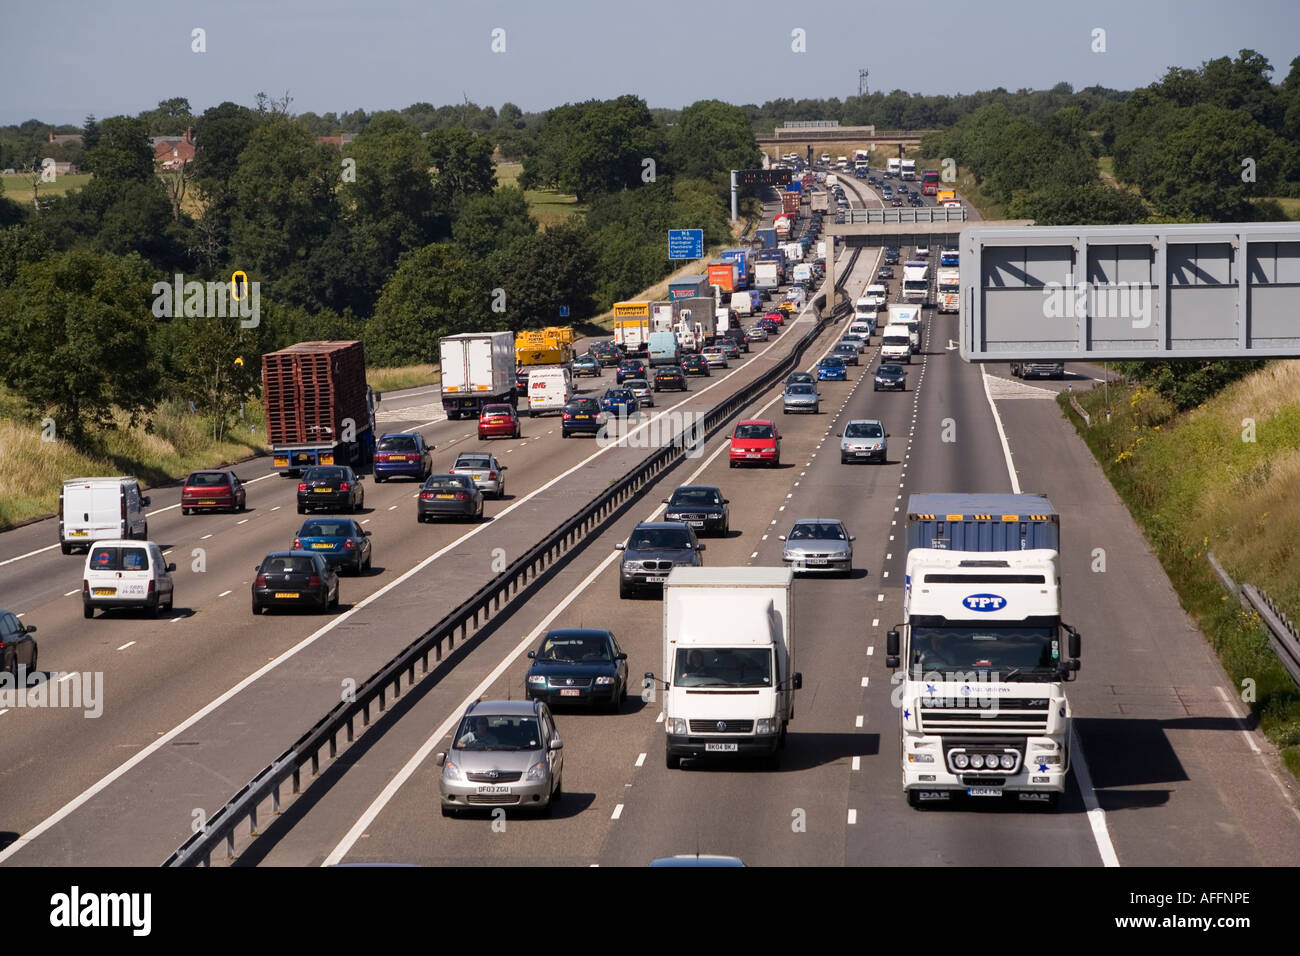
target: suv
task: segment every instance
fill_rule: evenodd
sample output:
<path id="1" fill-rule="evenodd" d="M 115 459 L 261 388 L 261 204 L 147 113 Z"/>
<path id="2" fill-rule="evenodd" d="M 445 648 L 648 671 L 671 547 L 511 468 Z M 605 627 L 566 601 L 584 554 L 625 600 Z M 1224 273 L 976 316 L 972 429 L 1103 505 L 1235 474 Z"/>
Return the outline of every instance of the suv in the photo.
<path id="1" fill-rule="evenodd" d="M 705 550 L 705 545 L 698 542 L 695 533 L 687 524 L 680 522 L 644 522 L 636 525 L 626 542 L 615 545 L 621 552 L 619 598 L 627 598 L 640 589 L 652 587 L 660 591 L 673 566 L 699 566 L 703 564 L 701 553 Z"/>
<path id="2" fill-rule="evenodd" d="M 466 711 L 454 735 L 450 751 L 436 753 L 435 762 L 442 770 L 439 786 L 442 816 L 451 817 L 466 809 L 501 807 L 534 808 L 549 817 L 553 803 L 562 797 L 563 744 L 546 703 L 539 701 L 475 701 Z"/>

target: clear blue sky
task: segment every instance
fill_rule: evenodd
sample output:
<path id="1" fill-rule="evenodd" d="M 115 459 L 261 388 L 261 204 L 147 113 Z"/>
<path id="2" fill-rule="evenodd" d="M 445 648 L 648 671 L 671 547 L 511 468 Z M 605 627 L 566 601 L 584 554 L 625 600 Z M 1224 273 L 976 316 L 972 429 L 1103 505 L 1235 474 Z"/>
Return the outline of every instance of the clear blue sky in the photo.
<path id="1" fill-rule="evenodd" d="M 655 107 L 680 107 L 707 97 L 740 104 L 781 97 L 816 98 L 856 94 L 858 68 L 868 67 L 870 88 L 937 94 L 996 88 L 1048 88 L 1058 82 L 1129 89 L 1156 81 L 1170 65 L 1190 66 L 1249 47 L 1268 57 L 1279 81 L 1300 49 L 1300 3 L 1295 0 L 1089 0 L 1088 4 L 1034 0 L 933 0 L 909 4 L 835 0 L 813 3 L 698 0 L 549 0 L 477 0 L 452 4 L 441 0 L 42 0 L 7 6 L 0 21 L 0 58 L 6 78 L 0 98 L 0 125 L 29 119 L 80 124 L 85 115 L 135 114 L 173 96 L 187 97 L 196 113 L 228 99 L 251 106 L 259 89 L 275 96 L 292 93 L 292 112 L 400 108 L 422 100 L 438 105 L 469 100 L 496 107 L 509 100 L 530 112 L 573 101 L 635 93 Z M 207 52 L 191 52 L 191 30 L 205 29 Z M 1106 53 L 1091 52 L 1093 28 L 1106 30 Z M 806 53 L 791 51 L 793 30 L 806 31 Z M 491 52 L 493 29 L 505 30 L 505 53 Z"/>

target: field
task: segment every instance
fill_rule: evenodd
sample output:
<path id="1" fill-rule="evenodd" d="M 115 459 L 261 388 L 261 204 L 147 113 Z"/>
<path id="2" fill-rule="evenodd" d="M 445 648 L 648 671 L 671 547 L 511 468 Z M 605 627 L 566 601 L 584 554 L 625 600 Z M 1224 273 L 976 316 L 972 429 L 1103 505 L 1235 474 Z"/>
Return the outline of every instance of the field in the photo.
<path id="1" fill-rule="evenodd" d="M 3 193 L 5 197 L 25 205 L 30 204 L 32 196 L 32 188 L 29 175 L 19 173 L 12 175 L 0 175 L 0 179 L 3 183 Z M 58 176 L 54 182 L 40 182 L 39 194 L 43 196 L 54 195 L 64 195 L 71 189 L 80 188 L 90 181 L 91 177 L 90 173 L 81 173 L 73 175 Z"/>
<path id="2" fill-rule="evenodd" d="M 543 228 L 566 220 L 574 215 L 583 211 L 585 207 L 578 203 L 575 196 L 551 190 L 525 190 L 525 196 L 531 214 Z M 497 182 L 501 186 L 515 186 L 522 171 L 522 163 L 504 162 L 496 165 Z"/>

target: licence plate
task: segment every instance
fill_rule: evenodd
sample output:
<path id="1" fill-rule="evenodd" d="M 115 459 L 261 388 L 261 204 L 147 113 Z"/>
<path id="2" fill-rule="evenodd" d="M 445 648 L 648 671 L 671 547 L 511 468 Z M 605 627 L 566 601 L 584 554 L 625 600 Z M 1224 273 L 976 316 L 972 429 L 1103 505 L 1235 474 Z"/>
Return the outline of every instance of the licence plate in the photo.
<path id="1" fill-rule="evenodd" d="M 857 451 L 853 454 L 858 457 L 868 457 L 870 453 L 865 451 Z"/>
<path id="2" fill-rule="evenodd" d="M 694 527 L 704 527 L 705 522 L 701 520 L 692 520 L 687 522 L 689 526 Z"/>
<path id="3" fill-rule="evenodd" d="M 665 583 L 667 579 L 667 575 L 650 575 L 646 577 L 647 583 Z"/>
<path id="4" fill-rule="evenodd" d="M 747 453 L 746 456 L 747 459 L 756 459 L 762 457 L 760 453 Z"/>
<path id="5" fill-rule="evenodd" d="M 738 752 L 738 744 L 734 742 L 710 742 L 705 744 L 705 752 Z"/>
<path id="6" fill-rule="evenodd" d="M 575 697 L 580 696 L 580 689 L 574 689 L 566 688 L 560 690 L 560 696 L 565 697 Z"/>
<path id="7" fill-rule="evenodd" d="M 199 505 L 215 505 L 217 500 L 213 499 L 203 499 L 198 502 Z"/>
<path id="8" fill-rule="evenodd" d="M 116 593 L 116 589 L 112 588 L 95 588 L 92 593 L 96 596 L 114 596 Z"/>
<path id="9" fill-rule="evenodd" d="M 583 420 L 588 420 L 591 416 L 584 414 L 580 414 L 575 416 L 576 419 Z"/>
<path id="10" fill-rule="evenodd" d="M 332 550 L 334 546 L 328 543 L 312 543 L 312 549 L 328 550 Z"/>
<path id="11" fill-rule="evenodd" d="M 299 592 L 275 592 L 273 596 L 277 599 L 297 599 L 301 596 Z"/>
<path id="12" fill-rule="evenodd" d="M 483 794 L 509 794 L 511 791 L 509 786 L 499 785 L 481 785 L 476 788 L 478 793 Z"/>
<path id="13" fill-rule="evenodd" d="M 454 496 L 451 494 L 437 494 L 436 497 L 438 499 L 452 499 Z"/>
<path id="14" fill-rule="evenodd" d="M 973 787 L 967 789 L 967 795 L 973 797 L 998 797 L 1002 796 L 1003 792 L 1001 788 L 991 787 Z"/>
<path id="15" fill-rule="evenodd" d="M 314 493 L 332 493 L 334 489 L 330 488 L 323 488 L 319 487 L 314 489 Z"/>
<path id="16" fill-rule="evenodd" d="M 70 533 L 70 537 L 88 537 L 89 533 L 86 531 L 74 531 Z"/>
<path id="17" fill-rule="evenodd" d="M 804 563 L 809 566 L 824 566 L 828 564 L 828 559 L 820 558 L 807 558 Z"/>

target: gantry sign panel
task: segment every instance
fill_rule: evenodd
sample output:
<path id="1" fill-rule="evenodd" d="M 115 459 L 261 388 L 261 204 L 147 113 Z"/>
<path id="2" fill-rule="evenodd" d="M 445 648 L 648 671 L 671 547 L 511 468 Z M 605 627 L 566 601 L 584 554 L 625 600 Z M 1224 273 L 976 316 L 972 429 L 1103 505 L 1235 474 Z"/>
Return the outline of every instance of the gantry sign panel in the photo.
<path id="1" fill-rule="evenodd" d="M 960 235 L 961 315 L 961 354 L 966 361 L 1144 359 L 1169 358 L 1300 357 L 1300 223 L 1251 223 L 1000 228 L 970 226 Z"/>

